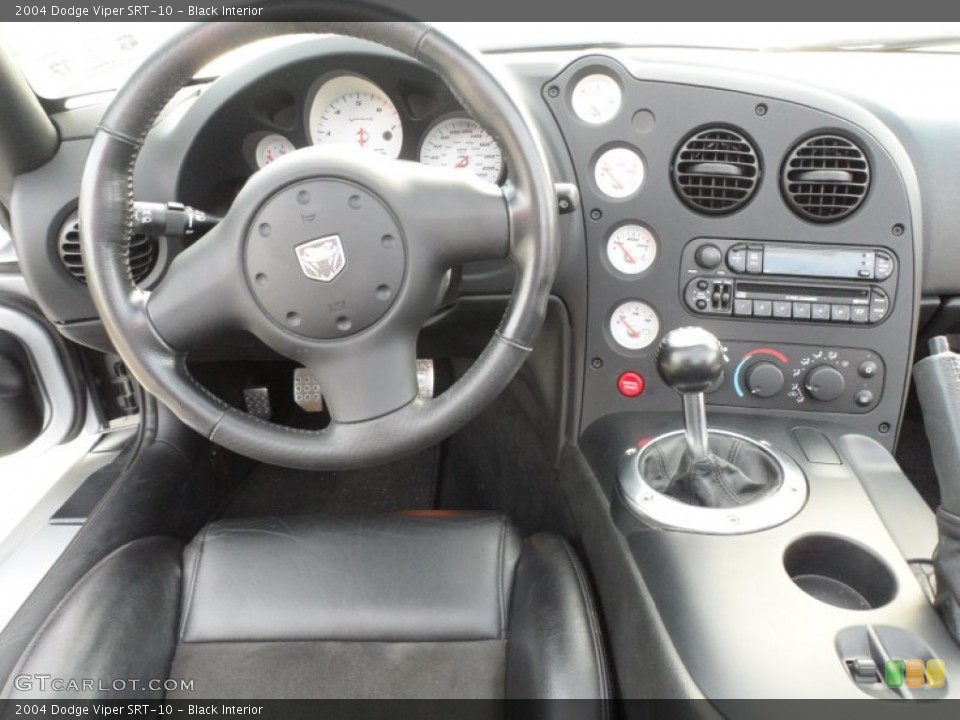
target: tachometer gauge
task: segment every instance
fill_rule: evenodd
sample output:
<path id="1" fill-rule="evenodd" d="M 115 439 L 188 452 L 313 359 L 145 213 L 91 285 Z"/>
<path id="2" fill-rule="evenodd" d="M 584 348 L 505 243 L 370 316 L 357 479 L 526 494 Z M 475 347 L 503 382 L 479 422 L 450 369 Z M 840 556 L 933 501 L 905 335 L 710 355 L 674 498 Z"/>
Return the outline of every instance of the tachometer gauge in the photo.
<path id="1" fill-rule="evenodd" d="M 423 140 L 420 150 L 420 162 L 429 165 L 465 170 L 490 183 L 497 183 L 501 176 L 503 165 L 501 149 L 492 136 L 475 121 L 465 117 L 454 117 L 441 120 L 431 128 Z"/>
<path id="2" fill-rule="evenodd" d="M 622 101 L 622 92 L 620 86 L 615 79 L 606 74 L 598 73 L 586 76 L 579 81 L 574 88 L 571 97 L 571 104 L 576 115 L 584 122 L 596 125 L 603 124 L 613 119 L 619 112 Z"/>
<path id="3" fill-rule="evenodd" d="M 315 144 L 336 144 L 378 154 L 393 159 L 399 157 L 403 142 L 403 128 L 397 109 L 385 93 L 372 83 L 357 76 L 344 75 L 335 78 L 324 84 L 316 94 L 310 107 L 308 121 L 311 140 Z"/>
<path id="4" fill-rule="evenodd" d="M 296 149 L 292 142 L 283 136 L 276 134 L 269 134 L 258 141 L 255 151 L 255 159 L 258 168 L 262 168 L 282 156 L 292 152 Z"/>
<path id="5" fill-rule="evenodd" d="M 618 306 L 614 311 L 609 322 L 610 333 L 614 341 L 623 348 L 630 350 L 639 350 L 650 346 L 658 337 L 660 330 L 660 324 L 659 319 L 654 309 L 646 303 L 635 300 L 629 300 Z"/>
<path id="6" fill-rule="evenodd" d="M 616 228 L 608 238 L 606 249 L 607 257 L 612 266 L 618 271 L 628 275 L 633 275 L 641 273 L 649 269 L 656 259 L 658 250 L 657 240 L 651 231 L 641 225 L 629 224 Z"/>
<path id="7" fill-rule="evenodd" d="M 594 178 L 597 186 L 602 193 L 614 199 L 622 199 L 633 195 L 639 191 L 644 181 L 645 175 L 645 168 L 643 160 L 636 151 L 625 147 L 614 147 L 603 153 L 596 162 L 594 170 Z"/>

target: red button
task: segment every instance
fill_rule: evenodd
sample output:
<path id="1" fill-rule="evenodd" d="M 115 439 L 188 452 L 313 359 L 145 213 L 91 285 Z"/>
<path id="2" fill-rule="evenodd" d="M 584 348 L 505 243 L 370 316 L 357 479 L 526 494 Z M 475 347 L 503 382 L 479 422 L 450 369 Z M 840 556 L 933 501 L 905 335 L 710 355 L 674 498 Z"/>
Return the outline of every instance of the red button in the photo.
<path id="1" fill-rule="evenodd" d="M 645 382 L 642 376 L 635 372 L 625 372 L 619 377 L 617 385 L 620 393 L 626 397 L 631 398 L 637 397 L 643 393 L 645 388 Z"/>

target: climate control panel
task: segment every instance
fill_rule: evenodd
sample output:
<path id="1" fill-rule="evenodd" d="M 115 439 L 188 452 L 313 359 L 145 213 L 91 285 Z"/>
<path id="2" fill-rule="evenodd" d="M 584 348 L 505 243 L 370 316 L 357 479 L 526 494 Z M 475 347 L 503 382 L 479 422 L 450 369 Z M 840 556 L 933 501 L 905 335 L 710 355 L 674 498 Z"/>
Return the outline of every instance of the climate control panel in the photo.
<path id="1" fill-rule="evenodd" d="M 737 406 L 823 412 L 866 413 L 877 407 L 883 394 L 885 367 L 882 357 L 870 350 L 833 347 L 822 347 L 780 344 L 772 346 L 740 342 L 724 342 L 725 374 L 723 381 L 706 396 L 707 403 Z"/>

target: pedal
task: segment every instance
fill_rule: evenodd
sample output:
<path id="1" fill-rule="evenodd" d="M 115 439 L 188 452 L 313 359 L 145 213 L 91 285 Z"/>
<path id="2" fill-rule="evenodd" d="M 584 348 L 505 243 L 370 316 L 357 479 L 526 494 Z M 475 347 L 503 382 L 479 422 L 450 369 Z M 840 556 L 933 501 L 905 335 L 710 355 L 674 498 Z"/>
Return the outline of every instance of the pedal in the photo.
<path id="1" fill-rule="evenodd" d="M 316 379 L 305 368 L 297 368 L 294 372 L 293 394 L 296 404 L 304 411 L 310 413 L 315 413 L 322 412 L 324 408 L 320 387 Z"/>
<path id="2" fill-rule="evenodd" d="M 430 399 L 434 397 L 435 374 L 434 367 L 434 361 L 431 359 L 417 359 L 417 379 L 420 396 Z"/>
<path id="3" fill-rule="evenodd" d="M 272 407 L 270 399 L 269 391 L 267 387 L 254 387 L 245 389 L 243 393 L 244 404 L 247 413 L 262 420 L 269 420 L 272 416 Z"/>

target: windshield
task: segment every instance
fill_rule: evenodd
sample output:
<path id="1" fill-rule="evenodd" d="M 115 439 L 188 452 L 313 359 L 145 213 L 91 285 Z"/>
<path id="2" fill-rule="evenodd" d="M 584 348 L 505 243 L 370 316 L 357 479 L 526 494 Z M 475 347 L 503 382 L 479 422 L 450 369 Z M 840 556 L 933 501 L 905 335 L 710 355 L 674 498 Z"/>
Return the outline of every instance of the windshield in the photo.
<path id="1" fill-rule="evenodd" d="M 956 50 L 960 31 L 959 23 L 546 23 L 433 23 L 465 44 L 487 51 L 528 47 L 556 47 L 602 45 L 690 47 L 765 50 L 791 48 L 865 50 Z M 0 41 L 11 53 L 38 94 L 52 99 L 116 89 L 151 50 L 187 23 L 159 22 L 57 23 L 0 23 Z M 217 67 L 210 67 L 204 74 L 217 75 Z"/>

